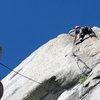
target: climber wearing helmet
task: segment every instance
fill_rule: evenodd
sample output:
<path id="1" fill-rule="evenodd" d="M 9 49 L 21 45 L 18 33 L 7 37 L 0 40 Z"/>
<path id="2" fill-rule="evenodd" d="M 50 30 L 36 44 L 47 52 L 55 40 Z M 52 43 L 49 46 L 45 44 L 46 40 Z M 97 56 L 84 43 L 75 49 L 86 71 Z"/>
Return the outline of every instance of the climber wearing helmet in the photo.
<path id="1" fill-rule="evenodd" d="M 88 34 L 90 37 L 94 37 L 92 36 L 97 37 L 93 30 L 91 30 L 93 29 L 88 26 L 85 26 L 81 28 L 80 26 L 75 26 L 75 36 L 74 43 L 80 39 L 81 38 L 80 42 L 81 40 L 82 42 L 84 37 L 86 37 L 84 36 Z M 77 40 L 77 36 L 78 34 L 78 38 Z"/>
<path id="2" fill-rule="evenodd" d="M 75 26 L 75 33 L 74 44 L 77 40 L 77 35 L 79 35 L 81 27 L 79 26 Z"/>

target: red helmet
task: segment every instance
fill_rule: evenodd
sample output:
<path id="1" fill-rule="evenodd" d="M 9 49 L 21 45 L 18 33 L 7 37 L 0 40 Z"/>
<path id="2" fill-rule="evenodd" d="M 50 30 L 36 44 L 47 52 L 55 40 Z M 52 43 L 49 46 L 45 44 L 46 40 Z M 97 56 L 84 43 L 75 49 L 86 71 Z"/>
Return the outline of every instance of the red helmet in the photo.
<path id="1" fill-rule="evenodd" d="M 75 26 L 75 29 L 79 28 L 81 26 Z"/>

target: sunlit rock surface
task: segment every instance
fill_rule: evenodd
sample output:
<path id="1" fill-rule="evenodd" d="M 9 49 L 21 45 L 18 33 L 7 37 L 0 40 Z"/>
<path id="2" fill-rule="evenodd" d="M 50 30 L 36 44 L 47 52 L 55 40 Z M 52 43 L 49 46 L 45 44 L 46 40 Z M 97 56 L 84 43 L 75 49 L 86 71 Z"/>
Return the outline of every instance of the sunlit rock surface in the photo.
<path id="1" fill-rule="evenodd" d="M 76 44 L 78 45 L 73 45 L 74 36 L 74 32 L 70 34 L 62 34 L 57 37 L 56 38 L 49 41 L 34 52 L 27 58 L 18 66 L 17 66 L 14 70 L 19 73 L 12 72 L 2 80 L 2 81 L 4 88 L 4 93 L 2 99 L 3 100 L 82 100 L 100 100 L 100 72 L 100 28 L 96 27 L 92 27 L 97 36 L 97 38 L 93 37 L 86 37 L 83 42 Z M 86 81 L 82 84 L 79 83 L 80 78 L 85 75 L 86 75 L 88 76 Z M 20 74 L 24 75 L 24 77 L 20 75 Z"/>

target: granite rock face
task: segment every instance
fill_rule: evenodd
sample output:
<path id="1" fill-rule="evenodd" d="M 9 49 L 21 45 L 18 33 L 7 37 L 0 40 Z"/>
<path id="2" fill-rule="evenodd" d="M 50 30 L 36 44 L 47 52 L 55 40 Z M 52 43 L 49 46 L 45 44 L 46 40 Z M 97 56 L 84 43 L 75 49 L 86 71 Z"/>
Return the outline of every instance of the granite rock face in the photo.
<path id="1" fill-rule="evenodd" d="M 100 72 L 100 44 L 99 46 L 100 40 L 100 28 L 96 27 L 92 27 L 97 36 L 97 38 L 93 37 L 86 37 L 83 42 L 78 41 L 80 42 L 76 45 L 73 45 L 74 36 L 74 32 L 72 32 L 70 36 L 70 34 L 62 34 L 60 35 L 56 38 L 49 41 L 34 52 L 27 58 L 18 66 L 13 70 L 19 73 L 12 72 L 2 80 L 2 82 L 4 86 L 4 93 L 2 99 L 3 100 L 15 100 L 16 97 L 16 100 L 100 100 Z M 86 81 L 81 84 L 80 85 L 79 81 L 82 77 L 83 76 L 87 76 L 87 77 Z"/>

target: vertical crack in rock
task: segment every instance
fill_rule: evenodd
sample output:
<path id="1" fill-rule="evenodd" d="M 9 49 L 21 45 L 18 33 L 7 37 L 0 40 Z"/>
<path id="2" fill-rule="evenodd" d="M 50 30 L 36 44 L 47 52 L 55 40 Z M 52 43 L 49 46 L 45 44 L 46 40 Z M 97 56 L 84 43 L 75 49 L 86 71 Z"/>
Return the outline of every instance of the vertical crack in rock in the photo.
<path id="1" fill-rule="evenodd" d="M 81 71 L 83 75 L 87 75 L 93 70 L 89 68 L 84 61 L 83 61 L 76 55 L 75 54 L 73 51 L 73 57 L 74 57 L 78 67 Z"/>
<path id="2" fill-rule="evenodd" d="M 82 89 L 83 89 L 84 87 L 84 90 L 82 94 L 80 95 L 80 99 L 83 100 L 90 91 L 96 86 L 100 83 L 100 81 L 98 81 L 95 85 L 88 87 L 90 88 L 86 88 L 83 86 Z M 82 91 L 81 89 L 81 93 Z"/>

